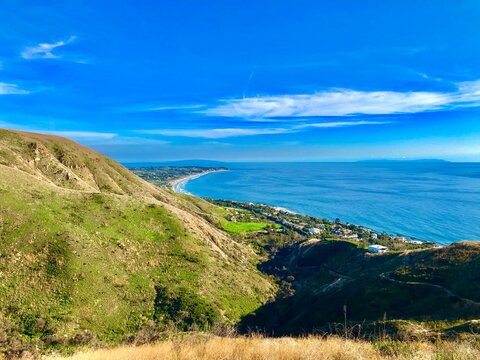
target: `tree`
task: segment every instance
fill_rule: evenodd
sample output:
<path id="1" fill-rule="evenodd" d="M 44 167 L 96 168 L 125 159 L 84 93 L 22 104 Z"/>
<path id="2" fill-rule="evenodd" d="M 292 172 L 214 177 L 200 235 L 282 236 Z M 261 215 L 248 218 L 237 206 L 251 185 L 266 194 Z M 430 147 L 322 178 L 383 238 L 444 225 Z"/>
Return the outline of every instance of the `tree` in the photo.
<path id="1" fill-rule="evenodd" d="M 388 234 L 384 231 L 382 234 L 382 241 L 388 241 L 390 238 Z"/>

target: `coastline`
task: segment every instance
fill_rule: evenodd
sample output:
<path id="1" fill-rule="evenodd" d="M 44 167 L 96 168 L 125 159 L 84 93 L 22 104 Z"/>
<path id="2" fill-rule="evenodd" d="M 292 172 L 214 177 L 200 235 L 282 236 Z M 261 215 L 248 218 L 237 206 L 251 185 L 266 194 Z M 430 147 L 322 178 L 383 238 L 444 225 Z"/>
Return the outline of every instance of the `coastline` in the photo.
<path id="1" fill-rule="evenodd" d="M 184 190 L 184 187 L 188 181 L 192 180 L 211 173 L 229 171 L 229 169 L 220 169 L 216 170 L 207 170 L 203 172 L 186 176 L 169 181 L 169 186 L 175 193 L 184 194 L 195 196 L 199 195 L 194 195 Z M 318 217 L 317 216 L 306 214 L 302 214 L 288 209 L 280 206 L 276 206 L 271 204 L 265 204 L 257 203 L 263 205 L 270 207 L 275 210 L 280 212 L 284 212 L 293 215 L 302 215 L 307 216 Z M 414 240 L 418 241 L 422 243 L 433 243 L 439 246 L 445 246 L 442 244 L 438 243 L 434 241 L 426 240 L 421 240 L 417 238 L 406 235 L 405 239 L 410 241 Z M 366 226 L 350 223 L 346 223 L 365 228 L 374 233 L 381 234 L 383 231 Z M 245 203 L 254 205 L 256 203 L 249 202 L 245 202 Z M 388 235 L 393 237 L 396 235 L 390 234 Z M 404 237 L 403 235 L 400 237 Z"/>
<path id="2" fill-rule="evenodd" d="M 211 173 L 229 171 L 224 169 L 220 169 L 218 170 L 209 170 L 199 173 L 186 176 L 176 179 L 173 180 L 169 182 L 169 186 L 174 192 L 179 193 L 188 194 L 188 192 L 182 190 L 182 189 L 188 181 L 192 180 Z"/>
<path id="3" fill-rule="evenodd" d="M 169 182 L 169 185 L 175 193 L 191 195 L 202 198 L 201 196 L 191 194 L 183 189 L 182 188 L 187 182 L 210 173 L 228 171 L 230 171 L 221 169 L 223 170 L 210 170 L 176 179 Z M 391 237 L 402 241 L 406 243 L 413 243 L 417 242 L 420 244 L 425 244 L 429 243 L 434 244 L 438 247 L 442 247 L 447 245 L 437 242 L 438 241 L 420 239 L 412 236 L 400 234 L 395 235 L 391 233 L 386 233 Z M 311 216 L 320 219 L 320 217 L 309 214 L 304 214 L 290 210 L 284 207 L 278 206 L 271 204 L 246 202 L 222 199 L 225 201 L 231 201 L 253 205 L 261 205 L 269 207 L 276 211 L 286 213 L 292 215 Z M 368 226 L 360 225 L 348 222 L 346 222 L 345 225 L 354 225 L 367 230 L 380 236 L 384 231 Z"/>

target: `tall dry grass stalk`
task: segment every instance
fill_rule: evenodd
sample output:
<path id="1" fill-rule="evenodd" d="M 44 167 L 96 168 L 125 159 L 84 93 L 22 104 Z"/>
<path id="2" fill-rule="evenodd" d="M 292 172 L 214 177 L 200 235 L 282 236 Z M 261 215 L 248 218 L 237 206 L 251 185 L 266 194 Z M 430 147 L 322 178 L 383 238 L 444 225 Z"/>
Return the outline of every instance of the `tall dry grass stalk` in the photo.
<path id="1" fill-rule="evenodd" d="M 128 360 L 132 359 L 141 360 L 295 360 L 299 359 L 312 360 L 369 360 L 396 359 L 400 360 L 429 359 L 463 359 L 467 360 L 480 359 L 480 347 L 475 342 L 448 342 L 436 344 L 416 342 L 406 343 L 379 343 L 375 344 L 363 341 L 346 340 L 338 337 L 322 338 L 317 337 L 295 338 L 264 338 L 259 336 L 230 338 L 209 336 L 205 337 L 194 336 L 185 338 L 168 340 L 153 344 L 138 346 L 125 346 L 109 349 L 90 350 L 78 353 L 67 359 L 74 360 Z M 58 356 L 51 359 L 63 359 Z"/>

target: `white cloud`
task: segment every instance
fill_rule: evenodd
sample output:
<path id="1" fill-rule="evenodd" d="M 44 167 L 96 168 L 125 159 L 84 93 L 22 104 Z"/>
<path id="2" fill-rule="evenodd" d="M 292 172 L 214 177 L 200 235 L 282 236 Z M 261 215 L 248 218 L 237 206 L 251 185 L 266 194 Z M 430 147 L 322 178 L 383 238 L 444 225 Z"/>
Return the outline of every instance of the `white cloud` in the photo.
<path id="1" fill-rule="evenodd" d="M 282 128 L 264 129 L 227 128 L 219 128 L 217 129 L 187 129 L 143 130 L 138 131 L 139 133 L 146 134 L 152 134 L 168 136 L 190 137 L 197 138 L 217 139 L 222 138 L 242 136 L 277 134 L 292 132 L 291 129 Z"/>
<path id="2" fill-rule="evenodd" d="M 70 138 L 75 140 L 84 141 L 109 140 L 113 139 L 118 137 L 119 135 L 115 133 L 98 132 L 82 131 L 78 131 L 46 130 L 35 128 L 33 127 L 20 125 L 7 122 L 0 120 L 0 128 L 10 129 L 15 130 L 45 134 L 55 135 Z"/>
<path id="3" fill-rule="evenodd" d="M 360 91 L 348 89 L 335 89 L 313 94 L 265 96 L 237 99 L 223 100 L 221 104 L 201 112 L 207 115 L 227 117 L 239 117 L 256 119 L 261 118 L 290 117 L 305 117 L 367 115 L 381 115 L 424 112 L 441 110 L 463 106 L 480 106 L 480 80 L 475 81 L 459 83 L 456 91 L 448 92 L 429 92 L 425 91 L 407 92 L 383 91 Z"/>
<path id="4" fill-rule="evenodd" d="M 227 128 L 205 129 L 170 129 L 148 130 L 139 130 L 138 133 L 168 136 L 188 137 L 197 138 L 218 139 L 223 138 L 245 136 L 266 135 L 270 135 L 292 133 L 296 133 L 308 128 L 329 128 L 346 127 L 366 125 L 377 125 L 390 124 L 390 121 L 352 121 L 350 122 L 344 121 L 342 122 L 327 122 L 321 123 L 305 124 L 279 128 L 258 128 L 254 129 L 250 128 Z"/>
<path id="5" fill-rule="evenodd" d="M 194 104 L 192 105 L 170 105 L 156 106 L 150 107 L 146 110 L 149 111 L 159 111 L 178 110 L 187 110 L 204 108 L 205 106 L 206 105 L 198 104 Z"/>
<path id="6" fill-rule="evenodd" d="M 326 128 L 347 127 L 367 125 L 379 125 L 390 124 L 394 122 L 388 121 L 365 121 L 361 120 L 363 121 L 341 121 L 333 122 L 317 123 L 313 123 L 295 126 L 296 129 L 313 127 L 316 128 Z"/>
<path id="7" fill-rule="evenodd" d="M 19 94 L 29 94 L 29 91 L 19 88 L 16 84 L 6 83 L 0 82 L 0 95 Z"/>
<path id="8" fill-rule="evenodd" d="M 115 133 L 92 132 L 82 131 L 60 131 L 40 130 L 42 131 L 37 131 L 42 133 L 56 135 L 69 138 L 81 140 L 105 140 L 112 139 L 118 135 Z"/>
<path id="9" fill-rule="evenodd" d="M 76 38 L 75 36 L 71 36 L 71 37 L 64 41 L 60 41 L 53 43 L 41 43 L 35 46 L 30 47 L 26 47 L 22 53 L 21 52 L 21 57 L 25 59 L 56 59 L 60 57 L 52 52 L 57 48 L 64 46 L 74 41 Z"/>

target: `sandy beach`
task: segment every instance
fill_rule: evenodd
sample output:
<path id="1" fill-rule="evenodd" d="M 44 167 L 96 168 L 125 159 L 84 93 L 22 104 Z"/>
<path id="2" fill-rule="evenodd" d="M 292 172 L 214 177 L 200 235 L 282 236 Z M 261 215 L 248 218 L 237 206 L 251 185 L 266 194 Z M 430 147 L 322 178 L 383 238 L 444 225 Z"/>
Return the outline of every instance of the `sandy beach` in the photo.
<path id="1" fill-rule="evenodd" d="M 180 186 L 193 179 L 203 176 L 210 173 L 228 171 L 228 170 L 221 169 L 219 170 L 209 170 L 199 173 L 190 175 L 183 177 L 170 181 L 169 185 L 174 192 L 182 193 L 186 193 L 185 192 L 180 190 Z"/>

